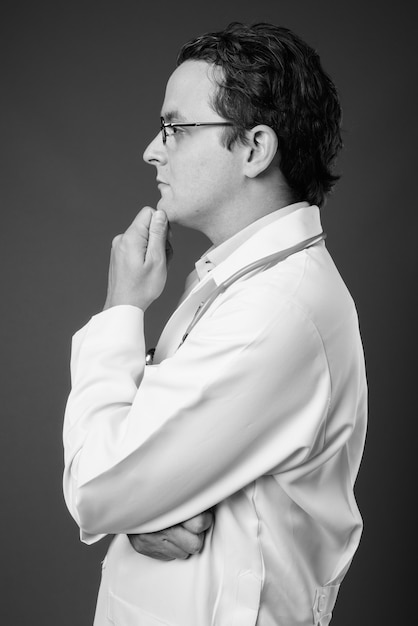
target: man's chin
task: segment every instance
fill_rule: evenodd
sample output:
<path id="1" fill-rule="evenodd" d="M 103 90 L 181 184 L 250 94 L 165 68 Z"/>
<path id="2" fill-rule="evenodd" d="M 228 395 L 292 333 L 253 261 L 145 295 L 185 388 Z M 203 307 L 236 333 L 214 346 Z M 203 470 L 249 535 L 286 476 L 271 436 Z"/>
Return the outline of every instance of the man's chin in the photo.
<path id="1" fill-rule="evenodd" d="M 173 215 L 173 213 L 170 209 L 170 205 L 162 196 L 155 207 L 159 210 L 163 210 L 166 214 L 169 222 L 174 222 L 176 221 Z"/>

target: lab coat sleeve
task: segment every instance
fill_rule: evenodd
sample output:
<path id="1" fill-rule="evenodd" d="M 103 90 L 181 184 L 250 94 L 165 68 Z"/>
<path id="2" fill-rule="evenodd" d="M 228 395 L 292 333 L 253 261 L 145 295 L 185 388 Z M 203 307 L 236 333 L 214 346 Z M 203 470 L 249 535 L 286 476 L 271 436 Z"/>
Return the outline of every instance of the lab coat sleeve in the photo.
<path id="1" fill-rule="evenodd" d="M 240 285 L 229 289 L 198 324 L 178 351 L 158 365 L 146 366 L 141 310 L 126 306 L 115 307 L 97 315 L 73 340 L 72 389 L 67 405 L 64 429 L 65 460 L 64 491 L 68 507 L 80 526 L 82 539 L 89 544 L 107 533 L 151 532 L 179 523 L 213 506 L 264 474 L 285 471 L 304 464 L 314 448 L 317 454 L 330 401 L 330 381 L 326 357 L 317 329 L 297 306 L 288 301 L 271 301 L 268 286 L 241 290 Z"/>

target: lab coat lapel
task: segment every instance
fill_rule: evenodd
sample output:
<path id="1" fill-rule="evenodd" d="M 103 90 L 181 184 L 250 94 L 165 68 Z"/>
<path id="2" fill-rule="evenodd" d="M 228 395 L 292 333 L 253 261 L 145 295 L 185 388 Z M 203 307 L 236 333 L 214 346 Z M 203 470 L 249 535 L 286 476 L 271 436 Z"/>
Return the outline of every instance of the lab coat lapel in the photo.
<path id="1" fill-rule="evenodd" d="M 173 355 L 176 351 L 182 340 L 184 334 L 199 307 L 210 295 L 215 290 L 217 285 L 209 275 L 195 286 L 187 296 L 181 302 L 168 321 L 161 335 L 155 350 L 153 362 L 156 364 Z"/>

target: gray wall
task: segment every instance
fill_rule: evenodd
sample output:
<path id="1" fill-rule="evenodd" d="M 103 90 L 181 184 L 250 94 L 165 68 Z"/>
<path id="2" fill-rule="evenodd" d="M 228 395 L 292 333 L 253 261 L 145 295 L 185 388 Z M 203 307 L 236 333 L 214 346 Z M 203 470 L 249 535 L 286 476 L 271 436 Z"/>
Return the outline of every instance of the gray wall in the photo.
<path id="1" fill-rule="evenodd" d="M 416 222 L 413 185 L 416 165 L 416 90 L 412 68 L 415 51 L 415 21 L 405 8 L 408 3 L 271 0 L 214 0 L 200 6 L 190 1 L 145 3 L 132 1 L 56 2 L 4 2 L 1 22 L 3 111 L 0 117 L 2 161 L 1 246 L 1 484 L 2 596 L 0 612 L 6 625 L 85 626 L 91 623 L 105 542 L 88 548 L 79 542 L 77 528 L 65 508 L 61 492 L 62 454 L 61 439 L 62 417 L 69 386 L 68 360 L 72 333 L 103 307 L 111 237 L 125 229 L 141 206 L 156 203 L 155 171 L 141 161 L 142 150 L 156 131 L 166 78 L 172 71 L 177 50 L 184 41 L 201 32 L 221 28 L 230 21 L 272 21 L 294 29 L 320 52 L 324 65 L 334 78 L 343 101 L 345 151 L 338 165 L 343 177 L 323 213 L 328 245 L 356 301 L 366 350 L 370 390 L 370 424 L 366 453 L 356 489 L 365 521 L 364 537 L 337 603 L 333 626 L 407 623 L 410 611 L 403 570 L 409 559 L 412 531 L 408 481 L 412 466 L 416 414 L 412 382 L 412 353 L 416 316 L 411 296 L 417 285 Z M 176 228 L 174 245 L 177 249 L 166 294 L 151 308 L 147 321 L 148 343 L 153 345 L 180 292 L 183 278 L 206 245 L 204 238 Z"/>

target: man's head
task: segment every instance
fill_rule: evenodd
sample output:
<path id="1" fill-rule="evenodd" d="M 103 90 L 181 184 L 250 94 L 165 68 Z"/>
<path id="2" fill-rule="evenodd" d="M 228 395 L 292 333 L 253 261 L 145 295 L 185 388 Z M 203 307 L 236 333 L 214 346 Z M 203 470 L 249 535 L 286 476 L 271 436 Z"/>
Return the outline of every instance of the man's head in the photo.
<path id="1" fill-rule="evenodd" d="M 168 126 L 154 138 L 145 151 L 143 159 L 157 168 L 157 179 L 161 196 L 157 208 L 166 211 L 169 221 L 198 230 L 206 235 L 213 241 L 227 238 L 231 233 L 231 228 L 228 224 L 238 212 L 246 168 L 245 161 L 246 148 L 240 145 L 228 151 L 221 143 L 222 124 L 227 122 L 214 111 L 211 105 L 215 88 L 214 74 L 217 70 L 205 61 L 193 60 L 182 63 L 169 78 L 161 111 L 162 118 Z M 192 126 L 201 122 L 205 125 Z"/>
<path id="2" fill-rule="evenodd" d="M 334 86 L 323 70 L 315 52 L 288 30 L 265 24 L 249 27 L 235 22 L 222 32 L 206 34 L 186 44 L 180 51 L 177 68 L 168 81 L 161 113 L 164 127 L 147 148 L 143 156 L 146 161 L 156 166 L 161 198 L 157 206 L 166 211 L 169 220 L 202 231 L 214 242 L 220 242 L 263 215 L 288 204 L 303 200 L 320 205 L 337 178 L 331 174 L 331 165 L 341 145 L 340 130 L 341 111 Z"/>
<path id="3" fill-rule="evenodd" d="M 277 136 L 280 159 L 279 165 L 290 189 L 292 201 L 306 200 L 313 204 L 323 205 L 326 195 L 338 178 L 330 172 L 336 156 L 342 145 L 340 132 L 341 110 L 335 86 L 322 68 L 319 57 L 314 50 L 288 29 L 264 23 L 248 26 L 234 22 L 223 31 L 205 34 L 185 44 L 178 55 L 178 66 L 188 60 L 204 60 L 222 70 L 216 73 L 217 86 L 211 105 L 221 118 L 233 122 L 233 126 L 222 131 L 223 143 L 229 150 L 238 142 L 246 143 L 248 129 L 263 123 L 273 129 Z"/>

